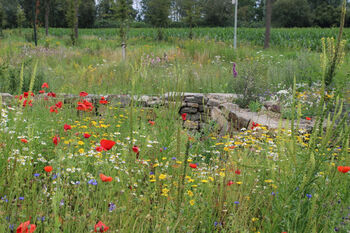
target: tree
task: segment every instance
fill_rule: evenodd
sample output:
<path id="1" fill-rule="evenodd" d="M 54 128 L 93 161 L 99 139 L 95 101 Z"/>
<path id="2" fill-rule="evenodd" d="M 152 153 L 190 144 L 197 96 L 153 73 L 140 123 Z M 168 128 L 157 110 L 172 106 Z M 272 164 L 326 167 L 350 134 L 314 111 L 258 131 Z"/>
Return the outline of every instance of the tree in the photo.
<path id="1" fill-rule="evenodd" d="M 282 27 L 307 27 L 311 26 L 311 16 L 310 7 L 307 0 L 277 0 L 273 6 L 273 20 L 277 26 Z"/>
<path id="2" fill-rule="evenodd" d="M 232 2 L 232 0 L 207 0 L 204 5 L 204 7 L 203 11 L 205 19 L 205 23 L 206 25 L 215 26 L 225 26 L 232 25 L 234 14 Z"/>
<path id="3" fill-rule="evenodd" d="M 81 5 L 80 3 L 79 12 L 79 27 L 84 28 L 92 28 L 94 25 L 96 18 L 96 9 L 95 0 L 85 0 Z"/>
<path id="4" fill-rule="evenodd" d="M 23 9 L 19 4 L 17 7 L 16 17 L 17 27 L 19 28 L 23 28 L 24 24 L 24 23 L 26 20 L 25 14 Z"/>
<path id="5" fill-rule="evenodd" d="M 158 28 L 158 34 L 157 38 L 158 40 L 162 40 L 163 39 L 163 35 L 162 28 L 166 27 L 167 26 L 169 22 L 169 18 L 171 1 L 169 0 L 142 0 L 142 5 L 145 21 L 146 22 Z"/>
<path id="6" fill-rule="evenodd" d="M 129 27 L 129 23 L 131 19 L 135 18 L 135 13 L 132 7 L 133 2 L 130 0 L 118 0 L 116 4 L 116 18 L 118 19 L 120 26 L 119 35 L 122 41 L 123 57 L 124 60 L 126 57 L 126 50 L 127 32 Z"/>
<path id="7" fill-rule="evenodd" d="M 2 35 L 3 22 L 4 14 L 3 10 L 3 6 L 1 3 L 0 8 L 0 38 Z"/>
<path id="8" fill-rule="evenodd" d="M 266 26 L 265 34 L 264 49 L 265 49 L 269 48 L 270 36 L 271 25 L 272 7 L 272 0 L 266 0 L 266 15 L 265 17 L 266 23 L 265 27 Z"/>
<path id="9" fill-rule="evenodd" d="M 13 28 L 17 26 L 17 21 L 16 17 L 18 2 L 17 0 L 13 0 L 9 1 L 5 0 L 1 0 L 1 4 L 3 7 L 3 15 L 4 13 L 3 20 L 3 24 L 4 28 Z"/>
<path id="10" fill-rule="evenodd" d="M 44 2 L 45 8 L 45 35 L 48 36 L 49 20 L 50 4 L 50 0 L 45 0 L 45 4 Z"/>
<path id="11" fill-rule="evenodd" d="M 194 24 L 197 24 L 200 18 L 201 10 L 202 9 L 199 0 L 184 0 L 184 9 L 185 15 L 184 19 L 185 23 L 189 26 L 190 30 L 189 37 L 191 40 L 193 36 L 193 28 Z"/>
<path id="12" fill-rule="evenodd" d="M 335 8 L 335 7 L 331 5 L 326 5 L 328 4 L 324 3 L 320 5 L 315 9 L 315 10 L 313 18 L 314 24 L 321 27 L 330 27 L 335 26 L 339 24 L 339 19 L 341 14 L 341 10 L 339 8 Z"/>
<path id="13" fill-rule="evenodd" d="M 66 16 L 69 27 L 72 28 L 71 38 L 73 46 L 74 45 L 75 45 L 78 39 L 78 21 L 79 3 L 80 3 L 79 0 L 67 0 L 68 7 Z"/>

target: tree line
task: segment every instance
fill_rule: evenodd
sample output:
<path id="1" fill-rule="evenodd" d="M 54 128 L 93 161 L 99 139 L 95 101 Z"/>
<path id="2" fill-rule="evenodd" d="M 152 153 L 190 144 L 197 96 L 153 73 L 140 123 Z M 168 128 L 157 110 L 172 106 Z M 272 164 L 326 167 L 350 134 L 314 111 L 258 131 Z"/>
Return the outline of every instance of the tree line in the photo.
<path id="1" fill-rule="evenodd" d="M 140 7 L 135 10 L 133 0 L 88 0 L 0 0 L 0 28 L 32 27 L 34 18 L 38 26 L 47 27 L 70 27 L 74 24 L 78 24 L 79 28 L 119 27 L 122 22 L 119 17 L 122 13 L 134 27 L 191 27 L 200 26 L 233 26 L 234 22 L 234 7 L 231 0 L 138 0 Z M 341 6 L 342 0 L 272 0 L 272 18 L 271 24 L 275 27 L 331 27 L 339 25 L 339 19 L 341 12 Z M 242 27 L 261 27 L 265 25 L 266 0 L 239 0 L 238 9 L 238 25 Z M 350 17 L 348 13 L 345 25 L 350 26 Z"/>

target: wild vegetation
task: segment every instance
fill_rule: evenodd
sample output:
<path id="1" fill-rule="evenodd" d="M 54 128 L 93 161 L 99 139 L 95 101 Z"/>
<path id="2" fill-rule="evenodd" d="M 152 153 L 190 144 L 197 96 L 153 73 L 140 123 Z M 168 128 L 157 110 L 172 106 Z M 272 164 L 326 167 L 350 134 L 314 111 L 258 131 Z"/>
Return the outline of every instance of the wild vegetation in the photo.
<path id="1" fill-rule="evenodd" d="M 68 0 L 64 6 L 61 0 L 46 0 L 44 14 L 39 1 L 33 1 L 33 9 L 27 6 L 30 1 L 21 1 L 16 12 L 16 21 L 9 21 L 14 3 L 8 3 L 4 10 L 0 4 L 0 26 L 12 24 L 20 28 L 0 30 L 0 93 L 11 93 L 13 98 L 5 94 L 0 95 L 0 232 L 82 232 L 326 232 L 350 233 L 350 160 L 349 135 L 350 71 L 348 29 L 344 29 L 346 1 L 343 1 L 340 29 L 271 29 L 270 49 L 264 42 L 264 31 L 260 29 L 239 28 L 237 50 L 232 45 L 232 28 L 194 28 L 201 20 L 215 22 L 226 19 L 224 14 L 214 18 L 216 10 L 201 9 L 203 1 L 174 1 L 142 0 L 144 19 L 158 28 L 130 29 L 136 16 L 129 0 L 99 2 L 107 11 L 95 15 L 101 20 L 118 23 L 119 29 L 79 29 L 79 23 L 87 23 L 87 12 L 96 6 L 89 1 L 84 5 L 78 0 Z M 178 112 L 183 103 L 180 98 L 174 98 L 165 105 L 151 108 L 144 107 L 133 99 L 143 95 L 162 95 L 167 92 L 232 93 L 237 94 L 234 104 L 280 120 L 280 126 L 274 129 L 256 121 L 237 131 L 218 132 L 219 119 L 208 118 L 199 131 L 190 130 L 190 116 Z M 298 3 L 305 14 L 312 4 L 307 0 L 290 1 L 278 0 L 273 4 L 287 9 L 291 2 Z M 39 27 L 38 19 L 45 16 L 45 27 L 35 31 L 22 27 L 29 22 L 28 9 L 32 9 L 31 23 Z M 170 13 L 191 28 L 167 28 Z M 127 94 L 132 97 L 129 104 L 108 100 L 108 94 Z M 50 28 L 48 18 L 57 23 L 57 14 L 70 29 Z M 265 105 L 268 100 L 280 109 L 273 113 Z M 262 6 L 255 5 L 253 16 L 257 19 Z M 216 7 L 225 9 L 229 1 L 219 1 Z M 309 128 L 300 128 L 300 121 L 308 122 Z M 288 22 L 287 12 L 281 10 L 282 18 Z M 336 8 L 340 0 L 325 5 Z M 62 98 L 64 92 L 71 98 Z M 319 8 L 316 15 L 324 12 Z M 305 15 L 298 20 L 307 20 Z"/>

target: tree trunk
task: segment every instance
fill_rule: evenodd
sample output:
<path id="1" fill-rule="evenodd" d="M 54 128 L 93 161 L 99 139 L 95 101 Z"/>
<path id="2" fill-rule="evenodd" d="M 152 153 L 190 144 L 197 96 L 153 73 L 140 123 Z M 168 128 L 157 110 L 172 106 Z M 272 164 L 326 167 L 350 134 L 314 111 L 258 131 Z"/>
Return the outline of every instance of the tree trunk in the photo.
<path id="1" fill-rule="evenodd" d="M 75 7 L 74 12 L 74 34 L 76 41 L 78 38 L 78 16 L 79 4 L 79 0 L 74 0 L 74 9 Z"/>
<path id="2" fill-rule="evenodd" d="M 33 14 L 33 22 L 34 38 L 35 46 L 37 46 L 37 30 L 36 26 L 37 12 L 37 2 L 34 1 L 36 0 L 32 0 L 32 6 L 33 10 L 32 8 Z"/>
<path id="3" fill-rule="evenodd" d="M 45 3 L 45 32 L 46 36 L 48 36 L 49 20 L 49 12 L 50 8 L 49 7 L 49 0 L 46 0 Z"/>
<path id="4" fill-rule="evenodd" d="M 269 48 L 270 36 L 271 25 L 272 7 L 272 0 L 266 0 L 266 17 L 265 15 L 266 21 L 266 27 L 265 36 L 264 49 L 265 49 Z"/>

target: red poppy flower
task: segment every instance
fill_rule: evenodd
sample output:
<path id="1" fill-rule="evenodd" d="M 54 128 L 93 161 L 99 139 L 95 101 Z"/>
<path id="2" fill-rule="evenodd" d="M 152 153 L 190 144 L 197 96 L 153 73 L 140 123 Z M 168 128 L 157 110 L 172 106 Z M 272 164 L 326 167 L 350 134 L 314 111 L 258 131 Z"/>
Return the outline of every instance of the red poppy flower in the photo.
<path id="1" fill-rule="evenodd" d="M 24 100 L 23 103 L 23 107 L 26 107 L 27 103 L 27 100 Z"/>
<path id="2" fill-rule="evenodd" d="M 48 84 L 46 82 L 42 84 L 41 88 L 49 88 Z"/>
<path id="3" fill-rule="evenodd" d="M 230 186 L 235 183 L 231 180 L 229 182 L 228 180 L 227 186 Z"/>
<path id="4" fill-rule="evenodd" d="M 60 141 L 60 138 L 58 136 L 54 136 L 56 137 L 53 137 L 53 143 L 57 146 Z"/>
<path id="5" fill-rule="evenodd" d="M 66 124 L 64 126 L 64 130 L 67 131 L 72 129 L 70 125 Z"/>
<path id="6" fill-rule="evenodd" d="M 21 142 L 26 143 L 28 143 L 28 140 L 26 139 L 21 139 L 20 138 Z"/>
<path id="7" fill-rule="evenodd" d="M 311 120 L 311 118 L 310 117 L 306 117 L 306 120 Z"/>
<path id="8" fill-rule="evenodd" d="M 252 130 L 257 127 L 260 126 L 258 123 L 252 122 L 252 127 L 251 128 Z"/>
<path id="9" fill-rule="evenodd" d="M 183 113 L 181 116 L 183 121 L 186 121 L 187 113 Z"/>
<path id="10" fill-rule="evenodd" d="M 91 135 L 87 133 L 84 133 L 84 138 L 88 138 L 92 136 Z"/>
<path id="11" fill-rule="evenodd" d="M 108 104 L 108 102 L 105 98 L 105 97 L 102 96 L 99 102 L 101 104 Z"/>
<path id="12" fill-rule="evenodd" d="M 50 98 L 51 97 L 55 98 L 56 96 L 56 94 L 52 92 L 50 92 L 47 94 Z"/>
<path id="13" fill-rule="evenodd" d="M 111 182 L 112 181 L 112 177 L 104 175 L 105 174 L 100 173 L 100 178 L 102 181 L 103 182 Z"/>
<path id="14" fill-rule="evenodd" d="M 78 102 L 78 105 L 77 110 L 84 111 L 92 111 L 93 107 L 92 103 L 86 100 L 83 100 L 83 102 Z"/>
<path id="15" fill-rule="evenodd" d="M 83 91 L 82 92 L 81 91 L 79 95 L 82 97 L 84 97 L 88 95 L 88 93 Z"/>
<path id="16" fill-rule="evenodd" d="M 45 90 L 41 90 L 40 89 L 39 94 L 44 94 L 45 92 Z"/>
<path id="17" fill-rule="evenodd" d="M 52 166 L 45 166 L 44 169 L 47 173 L 51 172 L 53 170 Z"/>
<path id="18" fill-rule="evenodd" d="M 149 124 L 153 126 L 155 123 L 155 121 L 153 121 L 149 120 L 149 122 L 148 120 Z"/>
<path id="19" fill-rule="evenodd" d="M 30 221 L 26 221 L 28 222 L 21 223 L 18 227 L 16 233 L 33 233 L 35 231 L 36 227 L 36 225 L 32 224 L 30 224 Z"/>
<path id="20" fill-rule="evenodd" d="M 348 173 L 350 170 L 350 166 L 338 166 L 337 168 L 339 172 L 346 173 Z"/>
<path id="21" fill-rule="evenodd" d="M 28 98 L 29 94 L 29 92 L 24 92 L 23 95 L 24 98 Z"/>
<path id="22" fill-rule="evenodd" d="M 197 164 L 191 163 L 189 165 L 190 167 L 195 169 L 196 167 L 197 169 Z"/>
<path id="23" fill-rule="evenodd" d="M 111 149 L 112 149 L 112 147 L 117 143 L 111 140 L 106 140 L 104 139 L 100 141 L 100 144 L 103 149 L 107 151 Z"/>
<path id="24" fill-rule="evenodd" d="M 94 230 L 94 232 L 105 232 L 110 228 L 108 227 L 103 223 L 100 221 L 95 225 Z"/>
<path id="25" fill-rule="evenodd" d="M 96 151 L 100 152 L 104 150 L 102 146 L 98 146 L 97 148 L 96 146 Z"/>
<path id="26" fill-rule="evenodd" d="M 134 145 L 132 148 L 133 152 L 136 152 L 134 153 L 139 154 L 140 150 L 139 147 Z"/>
<path id="27" fill-rule="evenodd" d="M 53 112 L 58 113 L 57 107 L 55 106 L 50 106 L 50 112 Z"/>
<path id="28" fill-rule="evenodd" d="M 237 169 L 235 172 L 235 174 L 240 175 L 241 173 L 241 171 Z"/>
<path id="29" fill-rule="evenodd" d="M 55 104 L 56 107 L 60 109 L 61 107 L 62 109 L 63 104 L 60 100 L 59 102 Z"/>

